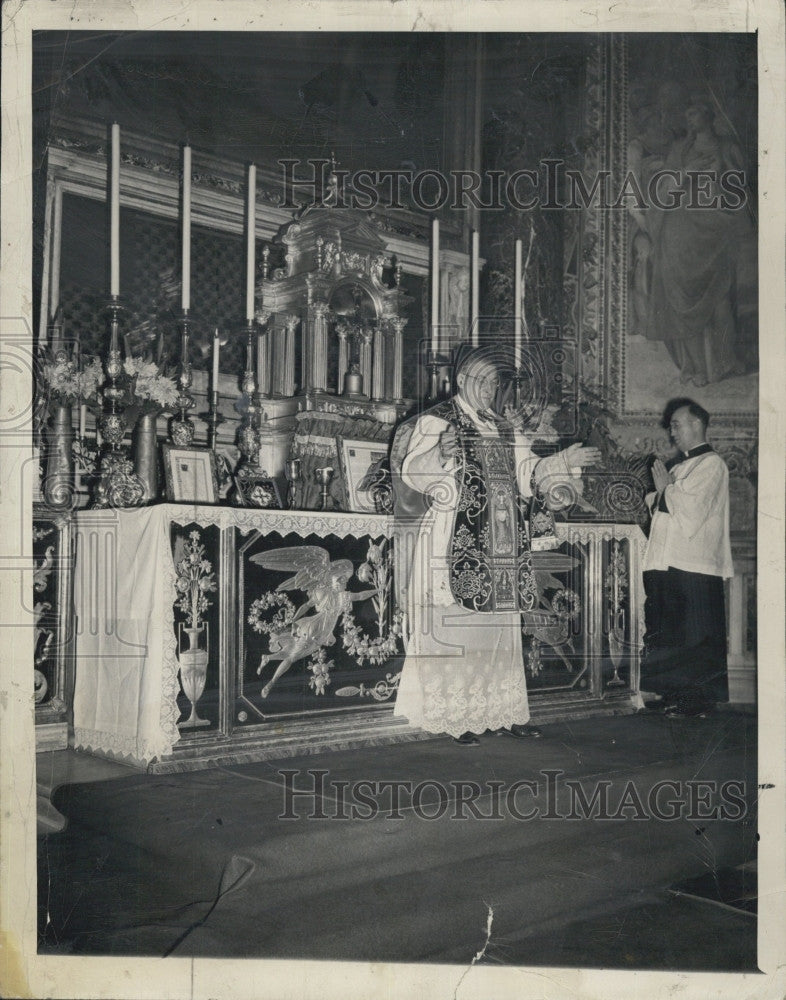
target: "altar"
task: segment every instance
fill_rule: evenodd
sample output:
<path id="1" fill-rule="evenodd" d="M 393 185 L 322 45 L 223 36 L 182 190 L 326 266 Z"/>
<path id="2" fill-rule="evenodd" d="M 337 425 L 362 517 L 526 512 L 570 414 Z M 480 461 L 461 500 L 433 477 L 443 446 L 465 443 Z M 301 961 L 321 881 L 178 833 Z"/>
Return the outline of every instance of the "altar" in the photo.
<path id="1" fill-rule="evenodd" d="M 428 737 L 392 715 L 406 641 L 406 622 L 393 600 L 394 535 L 392 520 L 385 515 L 238 509 L 165 503 L 143 509 L 79 511 L 73 516 L 76 551 L 74 580 L 75 638 L 74 747 L 123 760 L 152 771 L 168 771 Z M 535 554 L 536 571 L 543 594 L 544 625 L 531 634 L 526 668 L 534 719 L 630 710 L 637 691 L 642 602 L 639 565 L 644 537 L 638 525 L 558 524 L 559 549 Z"/>
<path id="2" fill-rule="evenodd" d="M 501 364 L 496 416 L 506 426 L 508 408 L 527 427 L 536 453 L 544 456 L 577 441 L 601 447 L 603 465 L 557 505 L 556 546 L 532 553 L 539 605 L 522 628 L 524 668 L 535 721 L 632 710 L 638 701 L 638 667 L 643 634 L 642 558 L 648 470 L 637 450 L 624 454 L 608 433 L 607 416 L 580 387 L 585 355 L 571 329 L 527 315 L 524 293 L 528 257 L 521 235 L 510 241 L 509 297 L 486 316 L 481 309 L 482 246 L 476 225 L 410 207 L 395 216 L 342 203 L 338 163 L 327 160 L 321 197 L 283 207 L 271 168 L 221 161 L 189 146 L 158 145 L 114 123 L 104 136 L 95 124 L 68 119 L 48 158 L 52 211 L 45 254 L 53 271 L 80 255 L 72 236 L 93 209 L 72 196 L 74 188 L 109 204 L 107 308 L 81 301 L 78 282 L 53 280 L 44 290 L 41 336 L 47 351 L 39 395 L 42 412 L 42 516 L 57 512 L 60 550 L 74 550 L 73 576 L 64 564 L 62 595 L 44 599 L 64 636 L 57 661 L 40 651 L 37 680 L 50 691 L 36 715 L 63 742 L 72 726 L 74 747 L 161 772 L 426 737 L 393 713 L 410 628 L 396 559 L 405 549 L 394 525 L 390 445 L 401 420 L 452 395 L 455 359 L 469 345 L 493 351 Z M 148 255 L 127 253 L 128 243 L 159 246 L 168 266 L 159 274 L 149 269 Z"/>

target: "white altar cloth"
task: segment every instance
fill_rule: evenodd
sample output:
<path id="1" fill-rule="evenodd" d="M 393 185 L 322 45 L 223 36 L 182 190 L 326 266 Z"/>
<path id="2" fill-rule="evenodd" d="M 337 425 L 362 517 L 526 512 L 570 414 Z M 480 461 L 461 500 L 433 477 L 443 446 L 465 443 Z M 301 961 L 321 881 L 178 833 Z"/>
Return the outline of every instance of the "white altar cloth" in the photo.
<path id="1" fill-rule="evenodd" d="M 79 511 L 76 515 L 76 551 L 74 597 L 76 618 L 74 712 L 75 747 L 118 757 L 143 765 L 170 753 L 179 736 L 177 724 L 178 661 L 171 615 L 161 611 L 172 607 L 176 598 L 175 577 L 169 535 L 173 506 L 165 504 L 140 509 Z M 175 521 L 188 523 L 188 508 L 179 507 Z"/>

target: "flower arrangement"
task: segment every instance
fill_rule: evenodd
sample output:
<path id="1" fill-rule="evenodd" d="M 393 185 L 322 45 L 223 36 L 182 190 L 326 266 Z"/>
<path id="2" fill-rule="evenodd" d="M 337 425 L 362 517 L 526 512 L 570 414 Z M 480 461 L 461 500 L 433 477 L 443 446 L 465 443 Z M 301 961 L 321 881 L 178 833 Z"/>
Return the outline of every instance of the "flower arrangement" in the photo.
<path id="1" fill-rule="evenodd" d="M 69 357 L 63 350 L 55 355 L 54 359 L 44 362 L 41 369 L 42 377 L 42 384 L 46 391 L 50 404 L 65 405 L 72 405 L 78 402 L 93 403 L 99 399 L 99 389 L 105 378 L 102 365 L 99 359 L 93 358 L 80 369 L 75 359 Z"/>
<path id="2" fill-rule="evenodd" d="M 180 596 L 174 606 L 185 614 L 190 628 L 200 629 L 202 617 L 211 604 L 205 594 L 216 590 L 216 584 L 211 562 L 204 558 L 205 548 L 200 542 L 199 532 L 195 530 L 190 533 L 188 543 L 181 538 L 176 541 L 175 562 L 177 575 L 176 590 Z"/>
<path id="3" fill-rule="evenodd" d="M 178 389 L 173 379 L 164 375 L 155 363 L 139 357 L 126 357 L 122 367 L 129 381 L 130 405 L 135 407 L 140 413 L 157 413 L 165 411 L 173 411 L 176 406 L 178 397 Z"/>

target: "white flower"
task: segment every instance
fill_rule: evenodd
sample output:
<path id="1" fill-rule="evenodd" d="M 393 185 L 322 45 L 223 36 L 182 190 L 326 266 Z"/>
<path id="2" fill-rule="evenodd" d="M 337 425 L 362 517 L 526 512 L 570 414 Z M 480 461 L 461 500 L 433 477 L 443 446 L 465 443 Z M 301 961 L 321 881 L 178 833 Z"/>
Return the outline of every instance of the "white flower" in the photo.
<path id="1" fill-rule="evenodd" d="M 171 409 L 176 405 L 178 394 L 177 388 L 173 380 L 161 374 L 155 363 L 138 358 L 126 358 L 124 362 L 124 370 L 130 378 L 135 379 L 134 386 L 134 395 L 141 401 L 152 401 L 164 410 Z"/>

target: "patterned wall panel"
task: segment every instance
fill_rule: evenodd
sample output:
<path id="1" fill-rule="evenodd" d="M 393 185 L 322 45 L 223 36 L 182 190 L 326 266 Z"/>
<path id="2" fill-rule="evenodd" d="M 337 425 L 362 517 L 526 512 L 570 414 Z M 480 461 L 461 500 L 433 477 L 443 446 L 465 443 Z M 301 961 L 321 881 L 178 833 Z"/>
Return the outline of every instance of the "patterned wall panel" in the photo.
<path id="1" fill-rule="evenodd" d="M 126 209 L 121 212 L 121 298 L 126 308 L 123 328 L 137 350 L 144 337 L 164 332 L 166 354 L 171 360 L 179 357 L 177 318 L 180 311 L 180 236 L 177 222 Z M 106 230 L 105 206 L 89 199 L 66 195 L 63 200 L 60 302 L 67 337 L 79 332 L 85 353 L 104 353 L 108 329 L 105 316 L 107 277 L 106 246 L 102 235 Z M 197 226 L 192 228 L 191 312 L 195 342 L 211 333 L 216 326 L 229 334 L 229 342 L 222 353 L 222 371 L 240 373 L 244 360 L 244 345 L 240 330 L 243 324 L 244 250 L 242 238 Z M 209 362 L 197 343 L 191 360 L 196 369 L 206 368 Z"/>

